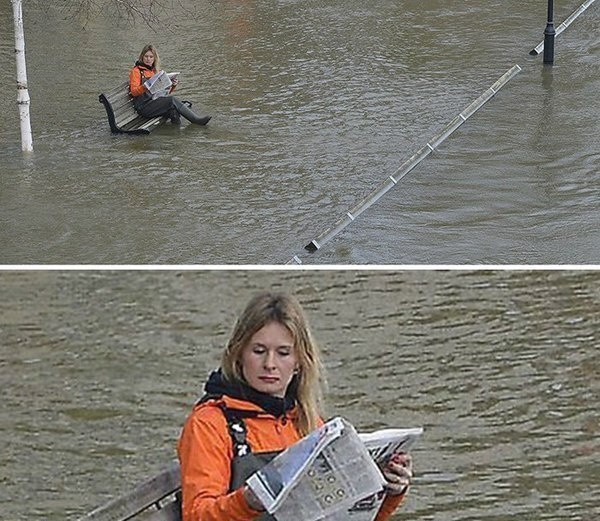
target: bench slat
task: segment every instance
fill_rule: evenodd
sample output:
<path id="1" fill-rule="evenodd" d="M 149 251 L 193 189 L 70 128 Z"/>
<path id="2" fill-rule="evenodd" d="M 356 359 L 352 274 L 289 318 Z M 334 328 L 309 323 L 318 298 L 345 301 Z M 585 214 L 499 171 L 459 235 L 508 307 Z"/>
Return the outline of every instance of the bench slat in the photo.
<path id="1" fill-rule="evenodd" d="M 155 118 L 151 120 L 143 122 L 135 121 L 130 122 L 125 124 L 121 127 L 125 130 L 132 128 L 140 129 L 141 130 L 148 129 L 148 131 L 152 130 L 156 126 L 163 122 L 162 118 Z"/>
<path id="2" fill-rule="evenodd" d="M 129 493 L 114 499 L 92 511 L 78 521 L 124 521 L 132 518 L 154 504 L 172 494 L 177 493 L 180 489 L 180 469 L 178 461 L 173 461 L 167 468 L 157 475 L 142 483 Z M 152 521 L 174 521 L 178 518 L 170 517 L 151 517 Z M 170 509 L 177 509 L 178 501 L 173 505 L 169 504 L 160 510 Z M 170 510 L 166 510 L 162 515 L 169 516 Z M 158 516 L 159 510 L 155 513 Z"/>
<path id="3" fill-rule="evenodd" d="M 129 94 L 129 83 L 130 82 L 126 81 L 104 94 L 109 98 L 110 98 L 120 94 L 125 93 Z"/>
<path id="4" fill-rule="evenodd" d="M 181 506 L 179 501 L 172 501 L 165 505 L 159 510 L 154 511 L 148 514 L 141 517 L 139 521 L 181 521 Z"/>

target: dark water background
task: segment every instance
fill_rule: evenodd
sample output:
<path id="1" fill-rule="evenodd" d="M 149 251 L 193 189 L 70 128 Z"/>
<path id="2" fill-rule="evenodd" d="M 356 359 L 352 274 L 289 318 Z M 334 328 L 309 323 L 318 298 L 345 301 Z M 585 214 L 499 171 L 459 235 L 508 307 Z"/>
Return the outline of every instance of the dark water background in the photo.
<path id="1" fill-rule="evenodd" d="M 598 263 L 600 256 L 600 110 L 599 106 L 600 10 L 596 2 L 556 39 L 556 66 L 542 67 L 542 57 L 527 54 L 543 37 L 547 2 L 406 0 L 358 1 L 188 0 L 152 27 L 99 17 L 85 23 L 67 17 L 51 5 L 41 9 L 25 2 L 25 29 L 35 153 L 25 158 L 21 155 L 16 104 L 11 2 L 0 4 L 0 113 L 0 263 L 217 264 L 280 264 L 298 254 L 305 264 L 413 264 L 470 263 L 529 264 Z M 147 137 L 111 136 L 97 95 L 122 81 L 143 45 L 150 40 L 159 46 L 165 69 L 182 71 L 180 94 L 214 117 L 207 128 L 165 126 Z M 524 70 L 391 192 L 318 253 L 310 255 L 302 248 L 373 190 L 515 63 Z M 581 4 L 581 0 L 555 2 L 555 20 L 559 23 Z"/>
<path id="2" fill-rule="evenodd" d="M 3 391 L 0 412 L 0 520 L 72 520 L 157 471 L 175 456 L 175 444 L 182 424 L 208 372 L 216 365 L 236 314 L 255 291 L 268 288 L 295 292 L 307 311 L 316 337 L 321 345 L 328 374 L 327 415 L 342 414 L 362 430 L 391 426 L 423 426 L 426 434 L 414 451 L 417 479 L 404 506 L 393 519 L 419 521 L 513 520 L 590 521 L 600 518 L 598 455 L 600 449 L 598 407 L 600 349 L 600 272 L 593 271 L 299 271 L 21 271 L 0 273 L 0 385 Z"/>

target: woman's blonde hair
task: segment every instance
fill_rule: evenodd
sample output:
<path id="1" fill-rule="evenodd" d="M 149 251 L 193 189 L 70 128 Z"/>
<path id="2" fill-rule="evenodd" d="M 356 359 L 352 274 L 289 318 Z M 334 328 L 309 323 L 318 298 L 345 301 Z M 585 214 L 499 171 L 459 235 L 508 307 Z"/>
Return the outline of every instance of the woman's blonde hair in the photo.
<path id="1" fill-rule="evenodd" d="M 158 52 L 153 44 L 146 44 L 142 50 L 139 56 L 138 61 L 143 62 L 143 58 L 145 54 L 149 51 L 153 52 L 154 58 L 153 67 L 157 72 L 160 71 L 160 60 Z"/>
<path id="2" fill-rule="evenodd" d="M 321 388 L 323 369 L 318 346 L 312 336 L 308 322 L 300 303 L 293 297 L 286 294 L 276 294 L 265 292 L 257 295 L 251 299 L 237 320 L 222 357 L 222 372 L 228 381 L 244 381 L 241 362 L 242 352 L 254 334 L 267 324 L 274 321 L 286 327 L 292 335 L 299 368 L 297 375 L 297 398 L 299 413 L 296 425 L 300 433 L 304 436 L 316 428 L 319 424 L 322 393 Z"/>

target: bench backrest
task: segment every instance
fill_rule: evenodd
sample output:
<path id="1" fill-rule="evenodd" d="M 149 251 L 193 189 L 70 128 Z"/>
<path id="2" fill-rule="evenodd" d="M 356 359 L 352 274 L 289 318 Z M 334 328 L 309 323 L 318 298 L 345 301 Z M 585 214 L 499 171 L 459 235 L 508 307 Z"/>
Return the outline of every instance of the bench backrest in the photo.
<path id="1" fill-rule="evenodd" d="M 166 119 L 162 117 L 148 118 L 139 115 L 135 109 L 132 96 L 129 91 L 129 82 L 127 81 L 115 88 L 105 93 L 100 94 L 99 100 L 105 107 L 111 130 L 114 133 L 149 133 L 156 126 Z"/>
<path id="2" fill-rule="evenodd" d="M 95 509 L 83 517 L 78 521 L 124 521 L 128 520 L 151 521 L 181 521 L 181 509 L 180 492 L 181 488 L 180 469 L 178 461 L 173 461 L 169 466 L 157 475 L 143 482 L 130 492 L 118 497 Z"/>

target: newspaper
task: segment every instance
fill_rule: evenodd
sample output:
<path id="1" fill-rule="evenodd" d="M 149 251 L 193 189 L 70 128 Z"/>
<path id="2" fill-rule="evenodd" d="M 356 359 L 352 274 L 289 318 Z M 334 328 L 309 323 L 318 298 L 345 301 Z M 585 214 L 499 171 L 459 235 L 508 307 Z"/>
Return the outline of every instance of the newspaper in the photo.
<path id="1" fill-rule="evenodd" d="M 407 429 L 384 429 L 368 433 L 360 433 L 359 436 L 361 440 L 365 445 L 371 456 L 380 467 L 386 466 L 392 456 L 401 453 L 407 453 L 417 441 L 423 433 L 423 428 L 411 428 Z"/>
<path id="2" fill-rule="evenodd" d="M 402 453 L 408 453 L 423 433 L 423 428 L 411 428 L 409 429 L 385 429 L 368 433 L 359 433 L 360 438 L 379 468 L 384 468 L 393 456 Z M 353 505 L 351 509 L 341 517 L 332 517 L 330 521 L 372 521 L 376 516 L 387 494 L 384 489 L 365 498 Z"/>
<path id="3" fill-rule="evenodd" d="M 368 433 L 359 433 L 359 437 L 367 449 L 371 457 L 379 468 L 384 468 L 394 455 L 408 452 L 423 433 L 423 428 L 412 428 L 410 429 L 385 429 Z M 327 517 L 327 521 L 373 521 L 376 517 L 387 494 L 384 488 L 356 502 L 348 511 L 339 511 Z"/>
<path id="4" fill-rule="evenodd" d="M 166 96 L 170 93 L 171 88 L 173 84 L 172 80 L 178 76 L 180 72 L 168 73 L 162 70 L 144 82 L 144 85 L 150 93 L 153 99 Z"/>
<path id="5" fill-rule="evenodd" d="M 370 521 L 374 519 L 385 496 L 385 480 L 372 454 L 389 458 L 399 446 L 402 453 L 418 438 L 417 429 L 390 429 L 362 435 L 357 434 L 353 426 L 345 420 L 339 417 L 331 420 L 323 426 L 284 451 L 247 480 L 247 484 L 253 491 L 269 513 L 279 521 L 315 521 L 319 520 L 334 521 Z M 378 432 L 386 433 L 380 438 Z"/>

